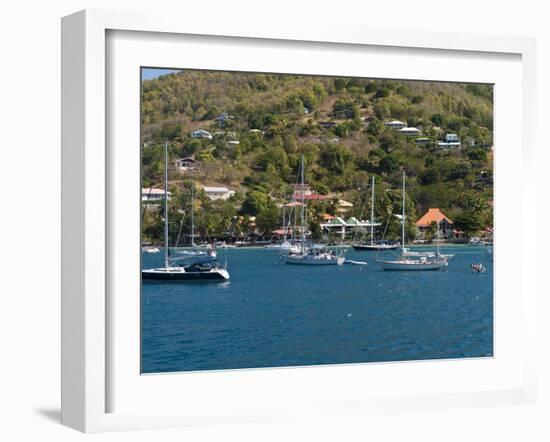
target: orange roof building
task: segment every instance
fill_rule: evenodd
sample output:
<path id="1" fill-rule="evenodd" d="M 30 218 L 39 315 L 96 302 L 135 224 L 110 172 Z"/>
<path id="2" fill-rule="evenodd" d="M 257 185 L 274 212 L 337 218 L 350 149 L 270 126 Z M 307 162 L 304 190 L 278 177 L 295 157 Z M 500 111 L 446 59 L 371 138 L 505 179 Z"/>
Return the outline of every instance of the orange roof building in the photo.
<path id="1" fill-rule="evenodd" d="M 439 208 L 429 208 L 427 212 L 416 222 L 417 227 L 428 227 L 432 222 L 439 223 L 446 221 L 450 226 L 454 222 L 448 218 Z"/>
<path id="2" fill-rule="evenodd" d="M 453 230 L 451 226 L 453 225 L 453 221 L 446 216 L 439 208 L 429 208 L 427 212 L 415 223 L 419 230 L 420 238 L 424 236 L 426 230 L 430 225 L 433 221 L 439 225 L 440 233 L 444 238 L 448 238 L 453 236 Z"/>

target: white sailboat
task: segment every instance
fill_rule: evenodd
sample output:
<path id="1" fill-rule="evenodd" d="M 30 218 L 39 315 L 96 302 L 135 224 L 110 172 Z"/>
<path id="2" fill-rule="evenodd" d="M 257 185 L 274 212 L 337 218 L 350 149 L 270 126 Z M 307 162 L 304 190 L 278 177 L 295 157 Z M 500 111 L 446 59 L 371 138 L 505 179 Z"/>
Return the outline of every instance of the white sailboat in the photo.
<path id="1" fill-rule="evenodd" d="M 283 252 L 298 253 L 300 252 L 300 248 L 296 244 L 292 244 L 288 237 L 288 232 L 290 227 L 290 223 L 287 230 L 286 219 L 285 204 L 283 203 L 282 225 L 284 230 L 284 233 L 282 242 L 268 244 L 263 247 L 270 250 L 275 250 Z M 291 214 L 289 214 L 289 224 L 290 222 Z M 283 199 L 286 200 L 286 197 Z"/>
<path id="2" fill-rule="evenodd" d="M 299 253 L 300 249 L 297 245 L 293 245 L 290 241 L 286 240 L 284 240 L 280 243 L 275 243 L 267 245 L 263 247 L 270 250 L 287 251 L 291 251 L 294 253 Z"/>
<path id="3" fill-rule="evenodd" d="M 299 246 L 299 250 L 296 254 L 294 250 L 289 249 L 286 258 L 286 264 L 309 265 L 342 265 L 346 259 L 341 254 L 337 254 L 332 250 L 322 248 L 306 247 L 306 231 L 307 227 L 305 207 L 304 180 L 304 158 L 302 154 L 301 169 L 301 203 L 300 226 L 300 230 L 301 236 Z M 293 235 L 295 230 L 294 228 Z"/>
<path id="4" fill-rule="evenodd" d="M 375 243 L 374 240 L 374 214 L 375 192 L 375 179 L 372 175 L 371 188 L 372 195 L 371 198 L 371 210 L 370 225 L 371 223 L 370 232 L 370 244 L 365 242 L 352 244 L 352 247 L 356 250 L 360 251 L 364 251 L 393 250 L 397 248 L 397 245 L 391 244 L 387 244 L 383 242 Z"/>
<path id="5" fill-rule="evenodd" d="M 405 247 L 405 224 L 406 220 L 405 207 L 405 172 L 403 172 L 402 210 L 401 221 L 402 225 L 401 246 L 401 254 L 394 260 L 375 260 L 383 270 L 400 270 L 405 271 L 428 270 L 438 270 L 446 268 L 448 264 L 448 260 L 439 253 L 439 240 L 437 243 L 437 251 L 435 254 L 431 252 L 414 252 L 408 251 Z"/>
<path id="6" fill-rule="evenodd" d="M 229 273 L 225 267 L 221 267 L 215 259 L 209 259 L 208 262 L 193 262 L 188 265 L 173 265 L 170 257 L 168 233 L 168 165 L 168 143 L 166 142 L 164 148 L 164 232 L 164 267 L 145 269 L 142 270 L 142 280 L 169 281 L 179 282 L 192 281 L 224 281 L 229 279 Z"/>
<path id="7" fill-rule="evenodd" d="M 179 257 L 181 259 L 193 258 L 195 262 L 199 262 L 194 259 L 202 257 L 204 258 L 201 262 L 206 262 L 213 259 L 217 258 L 217 253 L 212 246 L 213 245 L 208 244 L 204 245 L 207 250 L 200 250 L 195 241 L 195 215 L 194 182 L 192 182 L 191 187 L 191 231 L 190 235 L 191 241 L 191 250 L 180 250 L 176 252 L 180 255 L 184 255 Z"/>

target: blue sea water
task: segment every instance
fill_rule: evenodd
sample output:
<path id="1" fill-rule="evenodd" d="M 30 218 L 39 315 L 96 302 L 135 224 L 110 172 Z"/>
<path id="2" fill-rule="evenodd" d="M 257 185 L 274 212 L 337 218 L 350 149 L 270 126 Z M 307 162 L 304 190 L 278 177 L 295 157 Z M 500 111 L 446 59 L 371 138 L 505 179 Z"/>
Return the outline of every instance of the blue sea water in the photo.
<path id="1" fill-rule="evenodd" d="M 227 259 L 230 281 L 221 283 L 142 283 L 142 373 L 370 362 L 493 356 L 493 267 L 484 247 L 458 246 L 444 248 L 443 253 L 455 253 L 446 271 L 384 272 L 373 262 L 377 253 L 348 250 L 346 257 L 353 260 L 368 260 L 368 266 L 348 265 L 319 267 L 287 265 L 281 260 L 278 252 L 264 249 L 230 249 L 219 252 L 222 260 Z M 161 265 L 162 254 L 145 254 L 143 258 L 143 269 Z M 487 265 L 488 273 L 472 273 L 470 263 L 481 262 Z"/>

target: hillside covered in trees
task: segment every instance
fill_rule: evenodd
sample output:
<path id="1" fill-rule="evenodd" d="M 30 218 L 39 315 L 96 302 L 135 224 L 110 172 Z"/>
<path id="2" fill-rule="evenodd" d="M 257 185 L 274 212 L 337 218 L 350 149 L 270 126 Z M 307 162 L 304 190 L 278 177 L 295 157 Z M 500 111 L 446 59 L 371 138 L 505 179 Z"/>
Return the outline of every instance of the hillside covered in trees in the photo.
<path id="1" fill-rule="evenodd" d="M 376 217 L 385 223 L 390 213 L 401 210 L 401 171 L 405 170 L 407 178 L 407 206 L 409 235 L 415 236 L 414 221 L 430 207 L 438 207 L 455 222 L 455 226 L 470 235 L 492 224 L 492 156 L 493 88 L 489 85 L 265 74 L 202 71 L 184 71 L 142 82 L 141 136 L 142 146 L 142 183 L 144 188 L 162 186 L 162 144 L 168 140 L 170 148 L 170 181 L 172 220 L 186 231 L 189 223 L 189 193 L 191 184 L 195 183 L 197 232 L 204 237 L 219 237 L 229 234 L 246 234 L 250 227 L 246 220 L 253 216 L 256 233 L 267 233 L 281 225 L 281 204 L 291 198 L 302 154 L 306 164 L 306 181 L 315 192 L 330 198 L 309 204 L 312 236 L 318 236 L 322 214 L 335 214 L 337 200 L 342 199 L 355 204 L 348 216 L 368 218 L 368 189 L 371 176 L 376 176 Z M 144 238 L 155 241 L 162 237 L 160 213 L 149 212 L 144 215 Z M 227 186 L 236 192 L 229 200 L 211 201 L 200 189 L 204 186 Z M 406 136 L 384 123 L 399 120 L 422 131 L 418 137 Z M 190 156 L 200 162 L 200 169 L 191 172 L 176 170 L 174 160 Z M 445 140 L 446 134 L 457 134 L 461 147 L 443 148 L 436 143 Z M 389 224 L 388 237 L 398 236 L 398 227 L 396 219 Z M 212 138 L 195 138 L 190 134 L 198 129 L 206 130 Z"/>

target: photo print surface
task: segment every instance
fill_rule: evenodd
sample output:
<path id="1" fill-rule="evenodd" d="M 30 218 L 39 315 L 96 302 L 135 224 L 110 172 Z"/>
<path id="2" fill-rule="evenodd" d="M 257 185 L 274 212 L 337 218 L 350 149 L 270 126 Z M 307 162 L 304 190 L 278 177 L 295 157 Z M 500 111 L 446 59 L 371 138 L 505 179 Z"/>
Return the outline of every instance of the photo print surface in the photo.
<path id="1" fill-rule="evenodd" d="M 493 85 L 479 84 L 155 68 L 141 68 L 141 361 L 142 373 L 301 366 L 493 356 Z"/>

